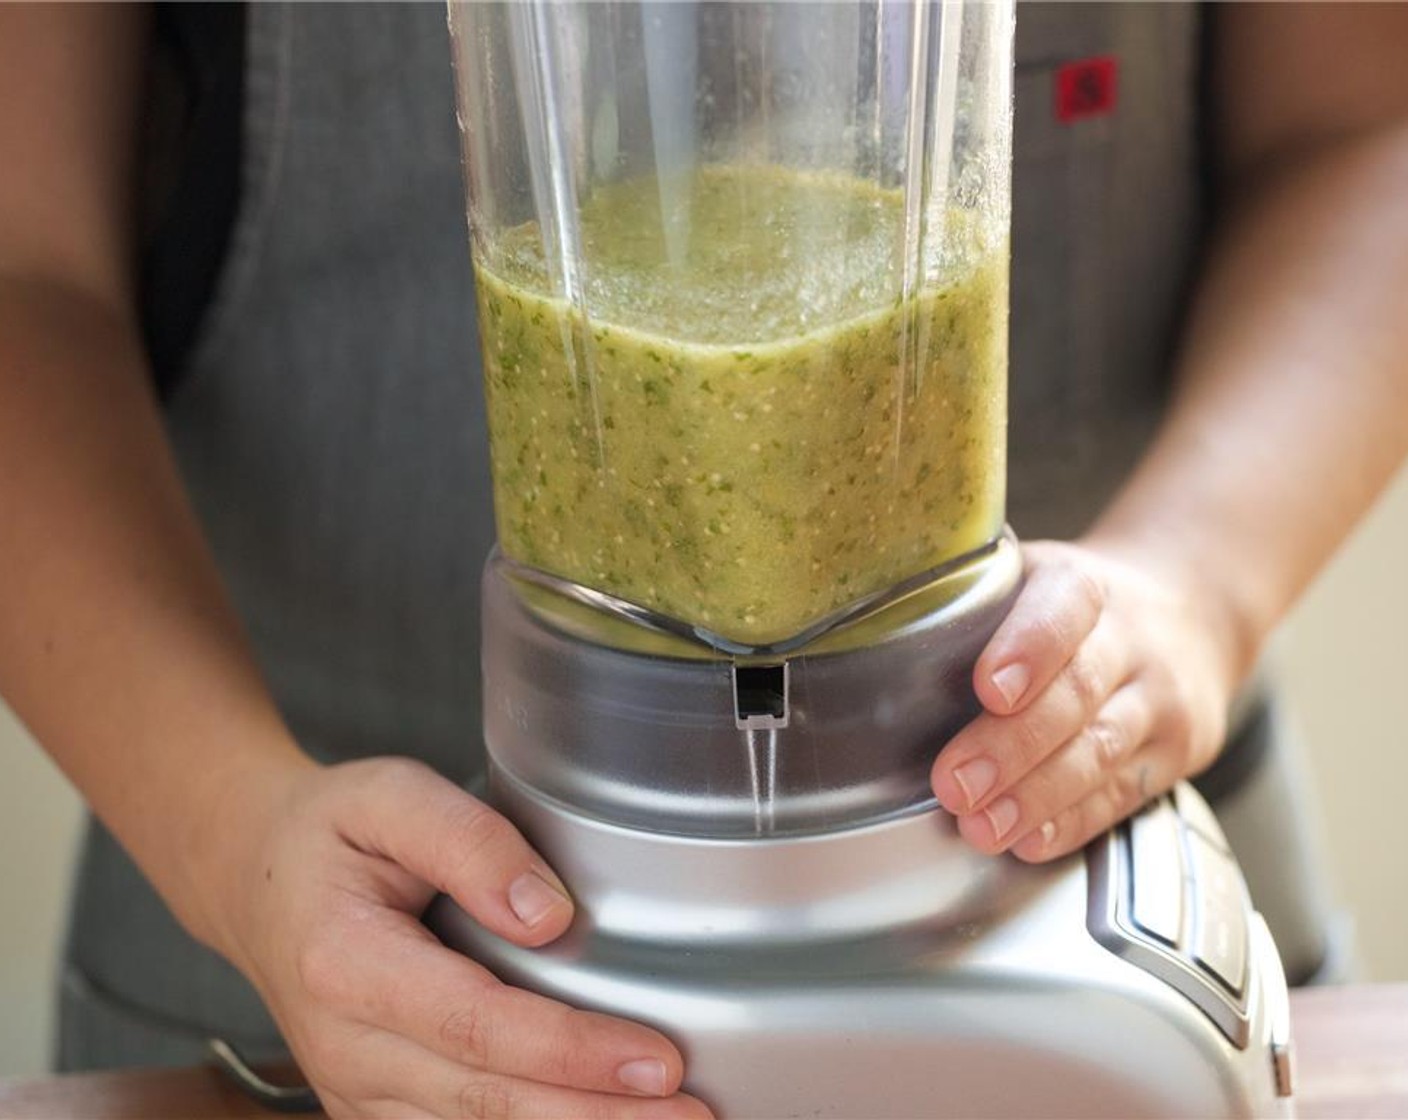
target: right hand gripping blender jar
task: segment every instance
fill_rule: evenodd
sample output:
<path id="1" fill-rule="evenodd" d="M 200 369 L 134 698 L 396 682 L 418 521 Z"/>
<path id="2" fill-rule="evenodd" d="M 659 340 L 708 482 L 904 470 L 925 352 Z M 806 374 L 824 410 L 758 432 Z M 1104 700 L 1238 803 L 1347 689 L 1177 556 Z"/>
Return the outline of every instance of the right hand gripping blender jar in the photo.
<path id="1" fill-rule="evenodd" d="M 1284 982 L 1274 948 L 1212 817 L 1186 786 L 1076 856 L 1038 869 L 969 851 L 927 789 L 933 753 L 976 712 L 971 667 L 1017 592 L 1021 558 L 1003 524 L 1013 9 L 1009 2 L 661 3 L 450 3 L 500 546 L 484 575 L 485 729 L 492 799 L 548 857 L 573 892 L 580 917 L 562 942 L 533 952 L 500 942 L 443 899 L 429 917 L 439 935 L 517 985 L 657 1025 L 685 1050 L 688 1086 L 724 1116 L 1266 1115 L 1287 1109 L 1289 1043 Z"/>

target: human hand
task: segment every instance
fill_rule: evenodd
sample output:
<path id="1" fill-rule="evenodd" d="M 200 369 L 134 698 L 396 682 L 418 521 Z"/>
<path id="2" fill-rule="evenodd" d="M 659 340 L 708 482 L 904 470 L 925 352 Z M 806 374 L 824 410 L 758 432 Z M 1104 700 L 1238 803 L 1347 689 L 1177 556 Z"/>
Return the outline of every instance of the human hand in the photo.
<path id="1" fill-rule="evenodd" d="M 960 835 L 984 853 L 1009 851 L 1025 861 L 1040 862 L 1074 851 L 1183 778 L 1208 767 L 1224 740 L 1227 711 L 1236 681 L 1221 633 L 1205 601 L 1167 576 L 1156 576 L 1130 560 L 1092 546 L 1039 542 L 1023 545 L 1027 579 L 1016 603 L 976 663 L 973 682 L 984 711 L 944 746 L 932 770 L 932 786 L 941 804 L 957 816 Z"/>
<path id="2" fill-rule="evenodd" d="M 333 1117 L 534 1117 L 687 1120 L 710 1115 L 701 1103 L 678 1092 L 683 1062 L 675 1047 L 657 1031 L 506 986 L 470 959 L 443 947 L 417 919 L 437 891 L 444 891 L 488 929 L 522 946 L 540 947 L 566 931 L 574 910 L 559 880 L 506 820 L 423 765 L 405 760 L 378 759 L 307 771 L 253 826 L 256 839 L 223 884 L 219 947 L 256 985 L 310 1082 Z"/>

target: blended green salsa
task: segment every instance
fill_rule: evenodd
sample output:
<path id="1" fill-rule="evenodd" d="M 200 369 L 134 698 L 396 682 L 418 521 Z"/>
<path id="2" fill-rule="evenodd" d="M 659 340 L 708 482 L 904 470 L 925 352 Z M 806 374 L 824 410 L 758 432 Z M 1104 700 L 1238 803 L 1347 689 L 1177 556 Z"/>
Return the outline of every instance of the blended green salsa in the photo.
<path id="1" fill-rule="evenodd" d="M 640 178 L 598 188 L 581 208 L 578 234 L 586 263 L 575 305 L 556 295 L 536 222 L 508 230 L 476 263 L 498 533 L 505 553 L 528 565 L 602 590 L 741 643 L 761 646 L 785 640 L 848 604 L 983 545 L 1000 533 L 1004 508 L 1007 268 L 1006 243 L 984 246 L 975 228 L 950 215 L 946 243 L 955 247 L 941 279 L 923 278 L 902 298 L 903 218 L 900 195 L 848 179 L 759 166 L 707 167 L 682 182 Z"/>

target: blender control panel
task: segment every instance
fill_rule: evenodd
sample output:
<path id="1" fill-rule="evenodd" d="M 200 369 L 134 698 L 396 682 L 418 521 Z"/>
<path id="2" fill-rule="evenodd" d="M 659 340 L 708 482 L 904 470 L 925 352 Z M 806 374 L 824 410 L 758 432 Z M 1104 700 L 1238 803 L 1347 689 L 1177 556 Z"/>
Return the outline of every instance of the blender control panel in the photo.
<path id="1" fill-rule="evenodd" d="M 1184 782 L 1169 795 L 1156 800 L 1089 849 L 1091 904 L 1088 918 L 1091 934 L 1113 952 L 1164 980 L 1203 1010 L 1237 1047 L 1245 1048 L 1249 1041 L 1248 1005 L 1251 904 L 1244 880 L 1220 826 L 1202 798 Z"/>

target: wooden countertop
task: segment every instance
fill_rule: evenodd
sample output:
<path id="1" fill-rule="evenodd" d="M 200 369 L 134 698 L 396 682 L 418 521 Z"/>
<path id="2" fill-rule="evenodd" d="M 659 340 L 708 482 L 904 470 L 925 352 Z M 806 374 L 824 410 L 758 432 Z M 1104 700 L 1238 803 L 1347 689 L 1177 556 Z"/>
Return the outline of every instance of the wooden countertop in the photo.
<path id="1" fill-rule="evenodd" d="M 1296 1108 L 1302 1120 L 1405 1120 L 1408 1116 L 1408 983 L 1313 989 L 1292 993 L 1293 1032 L 1297 1054 Z M 279 1114 L 266 1111 L 244 1097 L 212 1069 L 200 1068 L 75 1075 L 27 1080 L 0 1080 L 0 1120 L 161 1120 L 168 1117 L 188 1120 L 266 1120 Z"/>

